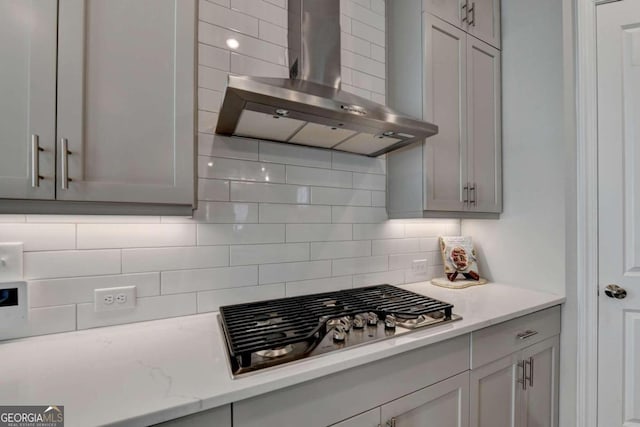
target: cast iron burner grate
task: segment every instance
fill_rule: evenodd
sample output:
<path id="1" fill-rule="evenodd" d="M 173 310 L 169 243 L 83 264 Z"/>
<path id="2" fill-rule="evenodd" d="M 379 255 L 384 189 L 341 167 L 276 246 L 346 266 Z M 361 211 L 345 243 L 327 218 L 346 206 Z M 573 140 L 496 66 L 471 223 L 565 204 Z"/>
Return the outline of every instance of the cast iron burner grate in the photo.
<path id="1" fill-rule="evenodd" d="M 411 318 L 440 311 L 445 314 L 443 320 L 451 320 L 453 305 L 389 285 L 385 284 L 368 287 L 342 290 L 338 291 L 220 307 L 221 320 L 230 354 L 234 358 L 243 366 L 249 366 L 251 362 L 251 355 L 257 351 L 281 348 L 290 344 L 305 342 L 312 344 L 323 338 L 327 332 L 327 321 L 331 319 L 371 312 L 375 313 L 382 319 L 391 314 L 400 318 Z"/>

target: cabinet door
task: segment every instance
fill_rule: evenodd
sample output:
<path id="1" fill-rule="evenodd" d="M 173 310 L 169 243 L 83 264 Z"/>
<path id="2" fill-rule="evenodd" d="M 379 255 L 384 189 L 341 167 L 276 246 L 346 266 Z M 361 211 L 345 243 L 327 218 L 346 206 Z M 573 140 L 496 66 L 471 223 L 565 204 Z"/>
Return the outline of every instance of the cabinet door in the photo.
<path id="1" fill-rule="evenodd" d="M 502 159 L 501 136 L 501 70 L 500 51 L 472 37 L 467 37 L 467 124 L 468 162 L 470 181 L 471 209 L 475 211 L 500 213 L 502 208 L 502 176 L 501 163 Z"/>
<path id="2" fill-rule="evenodd" d="M 423 0 L 423 10 L 459 28 L 466 28 L 466 23 L 462 19 L 466 17 L 466 12 L 462 9 L 467 7 L 465 1 L 455 0 Z"/>
<path id="3" fill-rule="evenodd" d="M 523 378 L 523 371 L 518 364 L 518 352 L 478 368 L 471 370 L 470 391 L 470 427 L 516 427 L 520 418 L 521 396 L 522 385 L 517 381 Z"/>
<path id="4" fill-rule="evenodd" d="M 55 131 L 57 1 L 53 0 L 0 0 L 0 182 L 0 198 L 33 199 L 54 199 Z M 36 150 L 32 153 L 33 142 L 37 142 L 42 150 Z M 36 175 L 40 175 L 43 179 L 37 179 Z"/>
<path id="5" fill-rule="evenodd" d="M 425 142 L 424 159 L 425 182 L 424 189 L 424 210 L 457 211 L 463 210 L 465 206 L 463 189 L 468 181 L 466 159 L 466 110 L 467 84 L 465 76 L 466 60 L 466 34 L 461 30 L 431 15 L 424 13 L 424 84 L 423 109 L 424 119 L 437 124 L 439 128 L 438 134 L 431 137 Z"/>
<path id="6" fill-rule="evenodd" d="M 331 427 L 380 427 L 380 408 L 376 408 L 371 410 L 350 418 L 341 422 L 332 425 Z"/>
<path id="7" fill-rule="evenodd" d="M 522 359 L 527 363 L 527 367 L 529 380 L 524 394 L 521 427 L 558 427 L 558 401 L 559 337 L 557 336 L 522 350 Z"/>
<path id="8" fill-rule="evenodd" d="M 58 78 L 58 141 L 59 149 L 57 198 L 62 200 L 186 204 L 192 204 L 194 199 L 194 89 L 196 0 L 60 0 Z M 68 154 L 60 149 L 63 140 L 68 143 Z M 66 175 L 70 181 L 63 185 Z"/>
<path id="9" fill-rule="evenodd" d="M 469 11 L 467 29 L 469 33 L 483 41 L 499 49 L 501 47 L 500 0 L 469 0 Z"/>
<path id="10" fill-rule="evenodd" d="M 382 425 L 388 425 L 402 427 L 422 427 L 426 426 L 451 427 L 469 427 L 469 371 L 463 373 L 410 394 L 382 406 L 381 411 Z"/>
<path id="11" fill-rule="evenodd" d="M 204 411 L 155 425 L 155 426 L 166 427 L 232 427 L 231 408 L 229 404 L 224 406 Z"/>

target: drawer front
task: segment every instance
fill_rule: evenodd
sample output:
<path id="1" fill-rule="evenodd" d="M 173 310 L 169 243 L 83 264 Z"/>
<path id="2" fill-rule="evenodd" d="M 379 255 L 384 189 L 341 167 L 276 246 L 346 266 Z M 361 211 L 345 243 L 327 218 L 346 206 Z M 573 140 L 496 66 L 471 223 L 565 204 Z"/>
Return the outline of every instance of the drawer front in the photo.
<path id="1" fill-rule="evenodd" d="M 560 305 L 496 325 L 488 327 L 472 333 L 471 369 L 479 367 L 536 343 L 559 334 L 561 326 L 560 311 Z"/>

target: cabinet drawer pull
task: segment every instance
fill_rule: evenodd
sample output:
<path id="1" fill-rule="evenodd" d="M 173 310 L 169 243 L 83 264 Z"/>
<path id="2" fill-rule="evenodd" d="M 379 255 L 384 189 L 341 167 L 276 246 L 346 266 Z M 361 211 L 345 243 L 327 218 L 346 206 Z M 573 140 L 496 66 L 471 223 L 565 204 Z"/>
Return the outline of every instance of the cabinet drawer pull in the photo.
<path id="1" fill-rule="evenodd" d="M 461 7 L 463 15 L 461 22 L 463 23 L 467 22 L 468 18 L 468 10 L 467 12 L 468 6 L 468 0 L 461 6 Z"/>
<path id="2" fill-rule="evenodd" d="M 538 332 L 534 330 L 527 330 L 517 334 L 517 338 L 521 340 L 524 340 L 538 334 Z"/>
<path id="3" fill-rule="evenodd" d="M 474 27 L 475 27 L 475 2 L 472 2 L 470 8 L 468 8 L 469 13 L 471 14 L 471 18 L 468 22 L 468 24 Z"/>
<path id="4" fill-rule="evenodd" d="M 474 205 L 476 204 L 476 185 L 474 182 L 469 189 L 472 193 L 472 196 L 470 200 L 470 203 Z"/>
<path id="5" fill-rule="evenodd" d="M 464 205 L 465 204 L 469 203 L 469 186 L 468 184 L 463 187 L 463 191 L 465 191 L 465 197 L 463 201 Z"/>
<path id="6" fill-rule="evenodd" d="M 33 134 L 31 138 L 31 187 L 35 188 L 39 187 L 41 178 L 39 168 L 39 155 L 41 151 L 45 151 L 39 145 L 39 135 Z"/>
<path id="7" fill-rule="evenodd" d="M 529 377 L 528 375 L 529 385 L 531 387 L 533 387 L 534 364 L 534 360 L 533 357 L 531 357 L 524 363 L 529 365 Z"/>
<path id="8" fill-rule="evenodd" d="M 525 361 L 520 361 L 522 362 L 518 362 L 518 366 L 521 370 L 521 372 L 522 378 L 517 380 L 518 383 L 522 384 L 522 389 L 526 391 L 527 386 L 527 382 L 526 367 Z"/>
<path id="9" fill-rule="evenodd" d="M 393 418 L 392 418 L 386 422 L 386 426 L 389 427 L 396 427 L 396 420 L 394 416 Z"/>

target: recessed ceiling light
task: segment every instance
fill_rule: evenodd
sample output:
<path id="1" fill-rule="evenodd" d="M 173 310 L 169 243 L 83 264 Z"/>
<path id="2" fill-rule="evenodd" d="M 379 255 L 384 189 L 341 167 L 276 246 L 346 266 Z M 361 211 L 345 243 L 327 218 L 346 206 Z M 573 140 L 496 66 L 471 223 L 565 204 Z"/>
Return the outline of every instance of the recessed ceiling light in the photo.
<path id="1" fill-rule="evenodd" d="M 237 49 L 239 46 L 239 41 L 234 38 L 230 38 L 226 40 L 226 42 L 227 46 L 231 49 Z"/>

